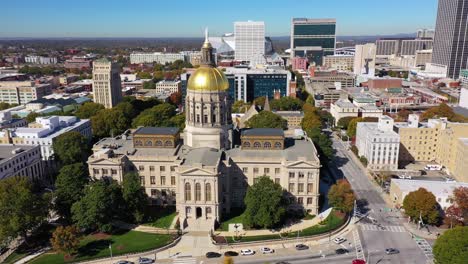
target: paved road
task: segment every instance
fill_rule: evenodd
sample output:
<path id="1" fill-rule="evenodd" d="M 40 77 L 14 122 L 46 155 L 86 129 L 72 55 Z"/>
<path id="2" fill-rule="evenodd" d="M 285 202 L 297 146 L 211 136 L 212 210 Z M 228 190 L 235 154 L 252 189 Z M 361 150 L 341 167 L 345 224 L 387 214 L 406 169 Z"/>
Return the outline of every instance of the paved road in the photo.
<path id="1" fill-rule="evenodd" d="M 361 223 L 360 234 L 362 234 L 362 245 L 365 251 L 365 256 L 369 263 L 408 263 L 423 264 L 428 263 L 430 258 L 426 256 L 412 237 L 410 233 L 404 230 L 399 213 L 395 212 L 385 212 L 383 209 L 387 206 L 376 187 L 371 182 L 359 165 L 354 162 L 349 155 L 353 155 L 340 140 L 333 138 L 333 147 L 337 151 L 335 160 L 330 167 L 331 173 L 337 178 L 346 177 L 356 192 L 358 200 L 365 200 L 368 204 L 369 216 L 373 217 L 384 228 L 379 228 L 370 222 L 365 221 Z M 392 247 L 400 250 L 400 254 L 393 255 L 389 256 L 385 255 L 384 250 Z"/>

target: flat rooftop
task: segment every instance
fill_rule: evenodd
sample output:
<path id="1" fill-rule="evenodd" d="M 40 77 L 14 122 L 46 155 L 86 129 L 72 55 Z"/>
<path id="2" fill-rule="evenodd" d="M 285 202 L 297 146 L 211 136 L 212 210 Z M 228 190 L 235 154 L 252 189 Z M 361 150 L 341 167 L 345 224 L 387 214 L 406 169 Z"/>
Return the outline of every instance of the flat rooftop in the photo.
<path id="1" fill-rule="evenodd" d="M 175 127 L 140 127 L 133 133 L 139 135 L 139 134 L 150 135 L 175 135 L 179 132 L 179 128 Z"/>
<path id="2" fill-rule="evenodd" d="M 12 151 L 16 149 L 21 149 L 25 151 L 28 151 L 37 147 L 39 146 L 34 145 L 20 145 L 10 144 L 6 144 L 4 145 L 0 145 L 0 163 L 5 159 L 11 158 L 12 157 L 16 155 L 11 153 L 13 152 Z"/>
<path id="3" fill-rule="evenodd" d="M 402 192 L 411 192 L 416 190 L 420 188 L 424 188 L 429 191 L 436 195 L 447 195 L 447 196 L 452 194 L 454 189 L 458 187 L 468 187 L 468 183 L 436 181 L 416 180 L 398 179 L 392 179 L 391 184 L 397 185 Z"/>
<path id="4" fill-rule="evenodd" d="M 241 132 L 242 136 L 279 136 L 284 137 L 284 132 L 282 129 L 276 128 L 251 128 L 253 129 L 248 129 L 244 130 Z"/>

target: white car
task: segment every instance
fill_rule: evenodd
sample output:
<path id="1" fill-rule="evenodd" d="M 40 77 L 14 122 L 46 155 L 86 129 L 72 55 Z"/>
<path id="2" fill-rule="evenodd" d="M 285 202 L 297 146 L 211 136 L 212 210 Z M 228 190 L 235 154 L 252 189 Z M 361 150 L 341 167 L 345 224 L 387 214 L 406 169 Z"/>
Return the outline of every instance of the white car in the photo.
<path id="1" fill-rule="evenodd" d="M 264 254 L 270 254 L 275 252 L 274 249 L 272 249 L 267 247 L 263 247 L 259 250 Z"/>
<path id="2" fill-rule="evenodd" d="M 342 237 L 337 237 L 334 239 L 333 240 L 336 244 L 340 244 L 346 241 L 346 239 Z"/>
<path id="3" fill-rule="evenodd" d="M 255 253 L 256 252 L 250 249 L 242 249 L 240 252 L 241 255 L 244 256 L 254 255 Z"/>

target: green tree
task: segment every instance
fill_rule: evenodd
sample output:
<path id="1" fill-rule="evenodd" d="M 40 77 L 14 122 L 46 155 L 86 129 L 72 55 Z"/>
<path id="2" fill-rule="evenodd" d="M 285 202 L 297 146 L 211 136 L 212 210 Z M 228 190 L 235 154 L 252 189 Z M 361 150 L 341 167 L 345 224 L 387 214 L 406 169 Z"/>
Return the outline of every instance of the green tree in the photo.
<path id="1" fill-rule="evenodd" d="M 88 119 L 95 115 L 101 110 L 105 109 L 103 105 L 97 103 L 91 102 L 87 102 L 85 103 L 79 107 L 75 113 L 76 116 L 81 119 Z"/>
<path id="2" fill-rule="evenodd" d="M 364 118 L 360 117 L 356 117 L 349 122 L 347 130 L 347 135 L 351 138 L 355 137 L 356 136 L 357 124 L 359 122 L 378 122 L 378 118 L 372 117 L 366 117 Z"/>
<path id="3" fill-rule="evenodd" d="M 276 128 L 287 129 L 287 120 L 284 119 L 280 116 L 273 113 L 269 111 L 263 111 L 256 115 L 255 115 L 249 119 L 246 123 L 247 126 L 251 128 Z"/>
<path id="4" fill-rule="evenodd" d="M 352 211 L 354 206 L 354 202 L 356 198 L 351 186 L 348 181 L 342 179 L 338 180 L 336 184 L 332 185 L 328 193 L 328 198 L 330 206 L 331 205 L 336 209 L 340 210 L 340 211 L 348 213 Z"/>
<path id="5" fill-rule="evenodd" d="M 348 128 L 349 124 L 355 117 L 344 117 L 340 119 L 339 118 L 337 125 L 339 127 L 346 130 Z"/>
<path id="6" fill-rule="evenodd" d="M 232 105 L 232 113 L 244 113 L 249 109 L 250 105 L 242 100 L 236 100 Z"/>
<path id="7" fill-rule="evenodd" d="M 67 221 L 71 219 L 71 208 L 74 203 L 80 200 L 83 194 L 85 186 L 89 181 L 89 177 L 88 172 L 86 166 L 82 163 L 74 163 L 76 164 L 67 165 L 61 168 L 56 180 L 55 185 L 56 189 L 55 194 L 55 208 L 60 216 L 64 217 Z"/>
<path id="8" fill-rule="evenodd" d="M 38 113 L 34 112 L 30 112 L 26 117 L 25 120 L 26 118 L 27 123 L 30 123 L 35 122 L 37 116 L 38 117 L 42 116 Z"/>
<path id="9" fill-rule="evenodd" d="M 453 194 L 453 198 L 456 206 L 461 212 L 462 217 L 465 224 L 468 224 L 468 187 L 462 187 L 462 186 L 454 189 Z"/>
<path id="10" fill-rule="evenodd" d="M 70 131 L 60 135 L 54 140 L 52 145 L 54 152 L 55 157 L 64 165 L 66 165 L 86 161 L 90 153 L 90 149 L 88 140 L 80 133 L 76 131 Z"/>
<path id="11" fill-rule="evenodd" d="M 38 226 L 45 221 L 48 214 L 48 204 L 49 200 L 44 196 L 37 194 L 32 191 L 33 187 L 27 178 L 23 176 L 19 177 L 11 177 L 0 180 L 0 244 L 3 244 L 19 236 L 26 238 L 29 231 Z"/>
<path id="12" fill-rule="evenodd" d="M 99 138 L 107 137 L 112 135 L 116 136 L 122 133 L 129 127 L 132 120 L 127 117 L 122 110 L 117 108 L 111 109 L 105 109 L 98 112 L 95 116 L 91 117 L 91 124 L 94 137 Z"/>
<path id="13" fill-rule="evenodd" d="M 103 232 L 109 232 L 111 229 L 111 221 L 118 219 L 122 219 L 127 213 L 123 199 L 121 189 L 117 182 L 112 180 L 111 181 L 103 179 L 92 183 L 86 186 L 83 197 L 78 202 L 74 203 L 71 209 L 73 220 L 78 227 L 90 230 L 99 230 Z"/>
<path id="14" fill-rule="evenodd" d="M 137 116 L 139 113 L 134 108 L 133 104 L 129 102 L 120 102 L 112 109 L 115 110 L 121 110 L 126 120 L 130 120 Z"/>
<path id="15" fill-rule="evenodd" d="M 443 103 L 438 106 L 437 106 L 430 108 L 424 112 L 423 112 L 421 116 L 421 120 L 427 120 L 433 118 L 437 118 L 446 117 L 449 121 L 456 122 L 468 122 L 468 118 L 466 118 L 462 116 L 455 113 L 451 107 L 444 103 Z"/>
<path id="16" fill-rule="evenodd" d="M 164 77 L 164 72 L 162 71 L 155 71 L 153 75 L 153 82 L 156 83 L 162 80 L 164 80 L 165 76 Z"/>
<path id="17" fill-rule="evenodd" d="M 147 81 L 143 83 L 143 89 L 155 89 L 156 87 L 155 81 L 154 83 L 151 79 L 150 81 Z"/>
<path id="18" fill-rule="evenodd" d="M 58 226 L 52 234 L 52 238 L 50 240 L 52 247 L 56 252 L 63 253 L 65 256 L 65 258 L 76 252 L 79 247 L 80 240 L 79 235 L 79 230 L 74 226 Z"/>
<path id="19" fill-rule="evenodd" d="M 283 189 L 279 184 L 275 183 L 267 176 L 264 176 L 257 178 L 257 182 L 250 186 L 247 191 L 244 201 L 246 208 L 244 215 L 245 224 L 249 227 L 271 228 L 278 224 L 282 221 L 286 211 L 287 204 L 283 194 Z"/>
<path id="20" fill-rule="evenodd" d="M 308 95 L 306 101 L 306 103 L 311 104 L 313 106 L 315 106 L 315 101 L 313 96 L 312 95 Z"/>
<path id="21" fill-rule="evenodd" d="M 128 173 L 124 175 L 122 187 L 122 191 L 123 197 L 132 216 L 134 222 L 140 223 L 144 220 L 145 214 L 145 209 L 148 202 L 148 197 L 141 185 L 140 178 L 137 173 Z"/>
<path id="22" fill-rule="evenodd" d="M 184 113 L 180 113 L 180 114 L 174 116 L 170 118 L 169 122 L 171 123 L 171 126 L 179 127 L 180 131 L 183 131 L 185 127 L 185 115 Z"/>
<path id="23" fill-rule="evenodd" d="M 438 264 L 463 264 L 467 262 L 468 256 L 468 227 L 458 227 L 445 231 L 435 242 L 433 249 L 434 258 Z"/>
<path id="24" fill-rule="evenodd" d="M 297 98 L 290 97 L 288 96 L 284 96 L 286 97 L 282 97 L 279 99 L 272 100 L 270 104 L 272 109 L 274 110 L 281 111 L 289 111 L 298 110 L 302 109 L 304 102 Z"/>
<path id="25" fill-rule="evenodd" d="M 137 73 L 137 77 L 141 79 L 150 79 L 152 78 L 151 73 L 142 71 Z"/>
<path id="26" fill-rule="evenodd" d="M 405 214 L 409 216 L 413 221 L 419 221 L 420 215 L 425 224 L 437 224 L 440 219 L 439 205 L 436 200 L 435 196 L 430 192 L 423 188 L 419 188 L 418 190 L 411 192 L 407 195 L 405 197 L 403 201 L 403 207 L 405 211 Z"/>
<path id="27" fill-rule="evenodd" d="M 176 112 L 175 106 L 168 103 L 163 103 L 165 104 L 160 104 L 149 109 L 145 110 L 138 115 L 133 121 L 133 127 L 144 126 L 154 126 L 156 127 L 171 126 L 172 124 L 170 119 L 175 116 Z"/>

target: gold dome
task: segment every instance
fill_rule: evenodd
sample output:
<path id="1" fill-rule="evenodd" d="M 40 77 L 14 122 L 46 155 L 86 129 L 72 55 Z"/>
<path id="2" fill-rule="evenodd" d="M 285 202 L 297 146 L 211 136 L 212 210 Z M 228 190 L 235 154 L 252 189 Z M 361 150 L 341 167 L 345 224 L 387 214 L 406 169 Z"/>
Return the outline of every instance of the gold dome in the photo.
<path id="1" fill-rule="evenodd" d="M 229 89 L 229 84 L 227 79 L 224 73 L 220 70 L 216 68 L 208 66 L 201 66 L 189 78 L 187 88 L 194 91 L 225 91 Z"/>

